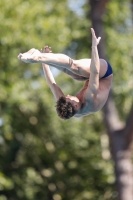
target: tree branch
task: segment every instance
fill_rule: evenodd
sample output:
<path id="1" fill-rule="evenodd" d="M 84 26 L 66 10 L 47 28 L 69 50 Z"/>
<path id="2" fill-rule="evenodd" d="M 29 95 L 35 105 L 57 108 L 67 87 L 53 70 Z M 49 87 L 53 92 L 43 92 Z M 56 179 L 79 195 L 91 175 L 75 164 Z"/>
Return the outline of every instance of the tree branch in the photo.
<path id="1" fill-rule="evenodd" d="M 93 15 L 93 18 L 98 19 L 99 19 L 99 15 L 101 17 L 105 10 L 106 5 L 109 0 L 99 0 L 101 1 L 95 0 L 90 0 L 90 4 L 92 9 L 91 10 L 92 12 L 89 14 Z M 93 12 L 93 8 L 95 9 L 95 12 Z"/>
<path id="2" fill-rule="evenodd" d="M 133 138 L 133 104 L 132 104 L 129 115 L 127 119 L 126 124 L 124 131 L 124 134 L 126 142 L 125 148 L 129 148 L 128 149 L 132 146 L 131 145 Z M 133 0 L 131 0 L 131 8 L 132 22 L 132 32 L 133 30 Z"/>
<path id="3" fill-rule="evenodd" d="M 130 112 L 126 122 L 126 125 L 124 131 L 125 140 L 126 140 L 125 148 L 130 148 L 131 146 L 131 145 L 133 138 L 133 104 L 132 104 Z"/>
<path id="4" fill-rule="evenodd" d="M 103 108 L 103 120 L 105 124 L 107 131 L 108 134 L 110 138 L 110 140 L 112 140 L 113 134 L 114 133 L 118 131 L 123 130 L 124 126 L 124 125 L 120 120 L 118 116 L 118 112 L 117 112 L 115 104 L 113 98 L 112 92 L 111 90 L 108 100 Z"/>

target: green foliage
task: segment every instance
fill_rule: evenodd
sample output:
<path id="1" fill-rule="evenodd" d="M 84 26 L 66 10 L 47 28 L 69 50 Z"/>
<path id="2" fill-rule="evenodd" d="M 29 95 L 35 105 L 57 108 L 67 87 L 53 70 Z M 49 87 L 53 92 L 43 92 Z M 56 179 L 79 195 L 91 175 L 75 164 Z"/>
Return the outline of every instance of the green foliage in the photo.
<path id="1" fill-rule="evenodd" d="M 81 119 L 73 119 L 66 121 L 60 120 L 56 114 L 54 105 L 55 103 L 51 93 L 46 83 L 39 65 L 29 65 L 18 61 L 17 56 L 20 52 L 24 52 L 33 47 L 40 48 L 45 45 L 51 46 L 54 52 L 66 52 L 77 59 L 87 57 L 91 54 L 89 48 L 91 44 L 89 28 L 91 23 L 86 17 L 88 10 L 88 4 L 84 5 L 85 12 L 80 16 L 70 10 L 67 1 L 55 0 L 57 1 L 34 1 L 14 0 L 13 2 L 8 0 L 1 0 L 0 5 L 1 9 L 0 16 L 0 86 L 0 109 L 1 113 L 0 120 L 0 200 L 45 200 L 66 200 L 70 199 L 75 200 L 102 200 L 115 199 L 115 193 L 112 192 L 114 183 L 113 168 L 109 156 L 103 156 L 103 149 L 106 154 L 109 150 L 101 145 L 101 136 L 104 132 L 101 112 Z M 131 62 L 131 54 L 126 53 L 132 48 L 131 40 L 132 36 L 130 26 L 126 23 L 126 19 L 130 19 L 129 13 L 129 9 L 126 4 L 122 4 L 118 1 L 110 1 L 107 12 L 104 17 L 105 24 L 105 28 L 107 35 L 107 51 L 109 58 L 114 70 L 114 92 L 119 111 L 125 117 L 128 110 L 127 104 L 130 105 L 131 101 L 131 96 L 127 95 L 131 90 L 132 80 L 130 75 L 132 71 Z M 72 80 L 65 75 L 59 74 L 57 81 L 65 93 L 75 93 L 83 84 Z M 122 110 L 122 106 L 127 109 Z M 119 12 L 120 8 L 123 11 Z"/>
<path id="2" fill-rule="evenodd" d="M 117 107 L 118 108 L 121 119 L 124 120 L 126 119 L 128 113 L 129 113 L 132 102 L 133 96 L 133 78 L 132 80 L 133 68 L 132 63 L 133 55 L 132 48 L 133 50 L 133 45 L 131 41 L 133 40 L 132 29 L 132 25 L 131 8 L 130 1 L 126 1 L 125 0 L 121 1 L 110 1 L 107 5 L 107 10 L 104 16 L 104 20 L 106 35 L 107 52 L 108 58 L 111 63 L 113 67 L 114 73 L 114 80 L 113 89 Z"/>

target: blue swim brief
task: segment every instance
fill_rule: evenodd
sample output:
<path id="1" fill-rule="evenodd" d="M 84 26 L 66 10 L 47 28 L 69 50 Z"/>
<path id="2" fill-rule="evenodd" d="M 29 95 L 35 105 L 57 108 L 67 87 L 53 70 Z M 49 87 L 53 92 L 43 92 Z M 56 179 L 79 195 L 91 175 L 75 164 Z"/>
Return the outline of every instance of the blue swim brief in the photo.
<path id="1" fill-rule="evenodd" d="M 112 73 L 113 75 L 113 71 L 111 65 L 106 61 L 108 65 L 107 70 L 105 74 L 102 78 L 102 79 L 107 77 L 111 75 Z"/>

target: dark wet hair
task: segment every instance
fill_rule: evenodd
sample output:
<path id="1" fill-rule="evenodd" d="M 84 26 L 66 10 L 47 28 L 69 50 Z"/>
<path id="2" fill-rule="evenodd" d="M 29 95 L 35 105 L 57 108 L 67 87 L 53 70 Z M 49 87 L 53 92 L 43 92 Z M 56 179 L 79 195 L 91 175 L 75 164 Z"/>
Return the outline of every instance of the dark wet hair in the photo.
<path id="1" fill-rule="evenodd" d="M 56 103 L 56 110 L 59 117 L 63 119 L 68 119 L 72 117 L 76 114 L 76 112 L 73 105 L 69 102 L 66 102 L 66 98 L 64 97 L 60 97 L 58 101 Z"/>

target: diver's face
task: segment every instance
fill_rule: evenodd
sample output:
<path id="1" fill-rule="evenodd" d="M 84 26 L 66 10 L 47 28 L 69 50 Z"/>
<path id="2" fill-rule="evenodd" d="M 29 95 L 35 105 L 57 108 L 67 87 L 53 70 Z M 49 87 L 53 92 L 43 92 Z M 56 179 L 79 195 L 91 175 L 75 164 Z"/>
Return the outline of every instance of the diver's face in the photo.
<path id="1" fill-rule="evenodd" d="M 80 103 L 79 99 L 75 96 L 73 96 L 67 95 L 66 98 L 66 102 L 69 102 L 74 106 L 75 110 L 79 110 L 80 108 Z"/>

